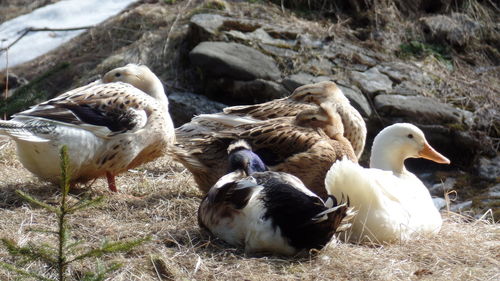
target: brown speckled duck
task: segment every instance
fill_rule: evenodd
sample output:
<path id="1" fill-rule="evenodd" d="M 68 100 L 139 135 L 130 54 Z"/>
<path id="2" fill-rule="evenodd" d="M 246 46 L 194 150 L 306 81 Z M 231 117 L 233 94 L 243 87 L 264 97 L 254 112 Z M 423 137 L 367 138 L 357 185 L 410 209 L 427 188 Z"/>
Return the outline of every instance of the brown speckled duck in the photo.
<path id="1" fill-rule="evenodd" d="M 324 177 L 332 163 L 345 156 L 353 161 L 357 160 L 351 145 L 343 135 L 343 126 L 339 116 L 336 112 L 336 106 L 330 103 L 323 103 L 316 108 L 303 110 L 294 117 L 280 117 L 262 121 L 249 119 L 238 125 L 227 127 L 221 131 L 208 130 L 204 133 L 200 130 L 191 135 L 193 131 L 185 130 L 184 126 L 193 126 L 189 123 L 177 129 L 177 143 L 171 150 L 173 158 L 182 163 L 194 176 L 195 180 L 202 191 L 207 192 L 217 181 L 221 177 L 228 172 L 227 153 L 228 146 L 233 142 L 240 139 L 249 143 L 256 153 L 272 171 L 279 171 L 289 173 L 301 179 L 305 185 L 322 198 L 326 198 L 327 194 L 324 188 Z M 225 122 L 225 115 L 211 115 L 215 122 Z"/>
<path id="2" fill-rule="evenodd" d="M 365 122 L 359 112 L 351 105 L 349 101 L 335 83 L 330 81 L 324 81 L 318 83 L 310 84 L 299 87 L 288 97 L 254 105 L 235 106 L 224 109 L 224 114 L 231 116 L 237 116 L 241 118 L 245 121 L 244 118 L 252 118 L 260 120 L 265 120 L 278 117 L 295 116 L 300 112 L 307 109 L 317 109 L 320 104 L 327 102 L 334 104 L 337 112 L 340 115 L 344 129 L 344 135 L 351 143 L 357 157 L 360 157 L 364 149 L 367 131 Z"/>
<path id="3" fill-rule="evenodd" d="M 168 101 L 161 82 L 147 66 L 130 64 L 124 67 L 117 68 L 105 74 L 102 80 L 70 91 L 48 101 L 39 104 L 25 111 L 15 114 L 10 121 L 0 121 L 0 134 L 9 136 L 16 142 L 18 155 L 21 162 L 27 169 L 42 179 L 58 183 L 60 175 L 59 150 L 61 146 L 66 145 L 69 153 L 72 184 L 106 176 L 110 190 L 116 192 L 115 175 L 161 156 L 169 145 L 173 144 L 175 137 L 173 124 L 168 111 Z"/>

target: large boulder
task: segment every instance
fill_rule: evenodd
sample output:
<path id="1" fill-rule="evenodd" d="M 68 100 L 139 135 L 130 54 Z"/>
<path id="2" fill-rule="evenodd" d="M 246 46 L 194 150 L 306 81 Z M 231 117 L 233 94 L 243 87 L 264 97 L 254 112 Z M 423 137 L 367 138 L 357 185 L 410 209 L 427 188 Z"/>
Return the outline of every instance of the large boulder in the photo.
<path id="1" fill-rule="evenodd" d="M 374 67 L 364 72 L 352 71 L 350 74 L 352 82 L 366 94 L 370 96 L 373 96 L 377 94 L 384 94 L 391 93 L 393 83 L 389 77 L 381 72 L 375 67 Z"/>
<path id="2" fill-rule="evenodd" d="M 471 42 L 481 27 L 479 23 L 473 20 L 467 15 L 459 13 L 454 13 L 450 16 L 440 15 L 424 17 L 419 20 L 427 40 L 431 42 L 446 43 L 459 47 L 464 46 Z"/>
<path id="3" fill-rule="evenodd" d="M 279 98 L 281 98 L 289 94 L 289 91 L 284 88 L 281 84 L 272 81 L 261 79 L 257 79 L 249 81 L 243 81 L 224 78 L 219 78 L 217 79 L 211 79 L 207 82 L 205 90 L 208 95 L 213 98 L 224 103 L 233 105 L 238 104 L 245 104 L 260 103 Z"/>
<path id="4" fill-rule="evenodd" d="M 409 122 L 424 124 L 471 124 L 472 113 L 467 111 L 458 109 L 446 104 L 441 103 L 434 99 L 426 97 L 416 96 L 388 95 L 377 95 L 374 100 L 375 107 L 379 114 L 384 117 L 388 117 L 392 119 L 398 119 Z"/>
<path id="5" fill-rule="evenodd" d="M 274 60 L 270 57 L 261 53 L 255 49 L 238 43 L 216 42 L 202 42 L 193 49 L 189 54 L 190 61 L 195 66 L 201 68 L 206 76 L 218 78 L 223 77 L 245 81 L 257 79 L 278 80 L 281 74 Z"/>

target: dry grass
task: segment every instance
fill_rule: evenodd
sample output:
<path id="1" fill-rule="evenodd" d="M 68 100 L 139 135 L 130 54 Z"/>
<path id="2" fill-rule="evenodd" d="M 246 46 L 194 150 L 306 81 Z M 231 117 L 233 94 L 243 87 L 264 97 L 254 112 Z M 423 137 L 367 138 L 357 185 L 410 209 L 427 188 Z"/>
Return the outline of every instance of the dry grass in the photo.
<path id="1" fill-rule="evenodd" d="M 88 246 L 96 246 L 104 239 L 112 240 L 136 238 L 151 235 L 152 240 L 129 253 L 103 257 L 104 262 L 121 262 L 124 266 L 107 280 L 327 280 L 497 280 L 500 276 L 500 230 L 499 225 L 477 220 L 468 223 L 466 218 L 454 213 L 444 214 L 445 224 L 439 235 L 421 238 L 411 242 L 377 247 L 336 242 L 318 253 L 305 254 L 295 258 L 249 256 L 208 235 L 197 227 L 196 212 L 201 196 L 188 172 L 167 158 L 162 158 L 118 178 L 118 183 L 124 193 L 143 197 L 134 198 L 118 194 L 109 194 L 103 180 L 98 180 L 85 192 L 75 192 L 71 194 L 73 201 L 76 197 L 105 195 L 107 199 L 105 204 L 73 216 L 70 220 L 73 237 L 84 240 Z M 56 220 L 43 210 L 28 205 L 15 195 L 15 190 L 19 189 L 32 194 L 48 203 L 55 203 L 59 198 L 58 187 L 41 182 L 24 169 L 16 159 L 14 144 L 0 138 L 0 237 L 9 237 L 23 244 L 33 240 L 39 243 L 51 241 L 47 234 L 27 231 L 32 228 L 53 228 Z M 71 268 L 71 273 L 76 281 L 83 270 L 92 270 L 96 261 L 89 261 Z M 15 280 L 14 276 L 0 268 L 0 280 Z M 0 261 L 12 262 L 5 249 L 0 248 Z M 41 269 L 40 264 L 30 263 L 25 268 Z"/>

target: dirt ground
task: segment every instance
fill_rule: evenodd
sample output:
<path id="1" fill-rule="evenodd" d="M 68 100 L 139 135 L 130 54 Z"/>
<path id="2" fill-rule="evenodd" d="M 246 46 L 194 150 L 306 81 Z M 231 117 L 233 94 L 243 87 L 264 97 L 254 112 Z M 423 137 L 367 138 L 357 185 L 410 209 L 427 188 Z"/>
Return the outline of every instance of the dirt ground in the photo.
<path id="1" fill-rule="evenodd" d="M 93 185 L 71 193 L 70 200 L 87 197 L 105 196 L 105 203 L 89 210 L 71 215 L 69 221 L 72 239 L 83 241 L 83 247 L 96 247 L 104 241 L 126 240 L 149 236 L 153 239 L 128 253 L 108 255 L 96 260 L 88 260 L 70 267 L 71 276 L 76 280 L 86 271 L 92 271 L 98 262 L 106 264 L 118 262 L 124 265 L 105 280 L 370 280 L 497 280 L 500 276 L 500 225 L 489 222 L 487 213 L 484 220 L 477 220 L 455 213 L 443 211 L 444 225 L 440 234 L 398 244 L 380 246 L 348 244 L 338 241 L 333 242 L 326 248 L 318 252 L 305 253 L 297 257 L 251 256 L 212 237 L 198 227 L 196 218 L 197 208 L 202 196 L 188 171 L 168 158 L 164 157 L 118 177 L 117 182 L 122 193 L 110 194 L 103 179 L 97 180 Z M 55 204 L 61 196 L 57 186 L 40 181 L 23 168 L 16 158 L 14 143 L 0 138 L 0 238 L 11 238 L 20 245 L 46 243 L 54 245 L 56 238 L 46 233 L 29 231 L 33 229 L 54 229 L 56 225 L 55 217 L 43 209 L 33 207 L 19 198 L 14 191 L 22 190 L 49 204 Z M 29 261 L 24 268 L 41 272 L 48 277 L 55 276 L 41 264 Z M 5 249 L 0 245 L 0 262 L 14 262 Z M 0 268 L 0 280 L 16 280 L 14 274 Z"/>

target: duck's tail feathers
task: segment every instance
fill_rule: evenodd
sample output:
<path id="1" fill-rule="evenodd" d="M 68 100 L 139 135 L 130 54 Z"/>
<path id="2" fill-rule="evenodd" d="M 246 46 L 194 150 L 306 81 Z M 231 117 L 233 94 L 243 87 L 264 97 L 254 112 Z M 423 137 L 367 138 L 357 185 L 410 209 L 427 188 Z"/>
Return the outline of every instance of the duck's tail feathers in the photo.
<path id="1" fill-rule="evenodd" d="M 33 142 L 46 142 L 50 140 L 43 138 L 36 135 L 36 131 L 42 133 L 53 129 L 53 125 L 45 125 L 27 124 L 10 120 L 9 121 L 5 120 L 0 120 L 0 134 L 6 136 L 13 137 L 11 138 L 18 139 Z"/>
<path id="2" fill-rule="evenodd" d="M 193 153 L 196 153 L 196 151 L 189 151 L 181 145 L 180 144 L 176 144 L 168 147 L 167 152 L 167 154 L 171 157 L 176 161 L 179 162 L 186 167 L 189 171 L 196 170 L 201 170 L 206 169 L 205 165 L 198 160 L 197 157 L 193 157 Z"/>
<path id="3" fill-rule="evenodd" d="M 202 114 L 197 116 L 193 118 L 193 121 L 200 122 L 212 122 L 217 123 L 227 128 L 227 127 L 231 128 L 236 126 L 248 124 L 252 124 L 261 120 L 246 116 L 241 116 L 231 115 L 220 113 L 216 113 L 214 114 Z"/>
<path id="4" fill-rule="evenodd" d="M 344 157 L 343 159 L 335 162 L 325 176 L 325 187 L 328 194 L 339 198 L 343 195 L 352 199 L 350 200 L 356 199 L 356 202 L 360 201 L 363 202 L 371 202 L 377 198 L 377 190 L 372 188 L 366 188 L 371 185 L 372 178 L 372 174 L 378 171 L 371 171 L 374 169 L 366 169 L 356 163 L 353 162 Z"/>
<path id="5" fill-rule="evenodd" d="M 339 205 L 335 197 L 330 195 L 325 204 L 328 208 L 328 209 L 316 215 L 312 220 L 316 222 L 320 222 L 328 220 L 331 225 L 331 229 L 335 232 L 340 232 L 345 231 L 351 227 L 351 222 L 354 217 L 356 213 L 353 208 L 349 206 L 349 201 L 348 197 L 345 202 L 343 197 Z"/>

